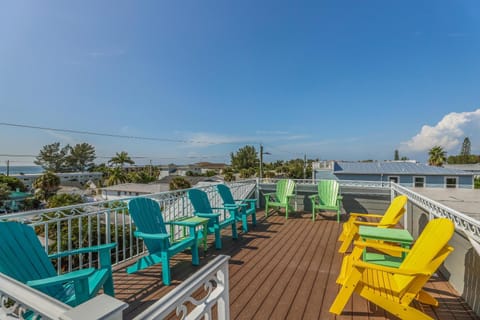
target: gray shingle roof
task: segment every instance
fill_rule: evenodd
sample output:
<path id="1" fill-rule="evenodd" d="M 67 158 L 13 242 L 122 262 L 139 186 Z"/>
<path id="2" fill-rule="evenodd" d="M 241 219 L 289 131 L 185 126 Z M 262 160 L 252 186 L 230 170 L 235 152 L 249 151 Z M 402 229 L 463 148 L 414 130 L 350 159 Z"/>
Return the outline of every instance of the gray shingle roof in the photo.
<path id="1" fill-rule="evenodd" d="M 471 175 L 473 174 L 460 170 L 426 165 L 421 163 L 396 161 L 392 161 L 390 162 L 335 162 L 334 174 L 393 174 L 400 175 L 405 174 L 428 175 Z"/>

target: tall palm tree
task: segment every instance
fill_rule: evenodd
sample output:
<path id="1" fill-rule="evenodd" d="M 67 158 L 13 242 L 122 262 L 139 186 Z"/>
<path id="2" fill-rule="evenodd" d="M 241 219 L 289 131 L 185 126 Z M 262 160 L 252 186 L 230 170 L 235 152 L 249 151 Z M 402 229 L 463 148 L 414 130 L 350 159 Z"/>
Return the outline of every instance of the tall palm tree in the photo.
<path id="1" fill-rule="evenodd" d="M 128 154 L 127 152 L 123 151 L 122 150 L 119 154 L 117 151 L 116 156 L 112 157 L 108 162 L 110 164 L 114 164 L 112 165 L 118 166 L 122 168 L 126 164 L 131 164 L 133 165 L 135 163 Z"/>
<path id="2" fill-rule="evenodd" d="M 111 170 L 109 170 L 109 175 L 106 181 L 106 185 L 109 186 L 127 182 L 128 180 L 127 174 L 125 172 L 121 167 L 114 167 L 116 168 L 111 168 Z"/>
<path id="3" fill-rule="evenodd" d="M 446 154 L 447 152 L 440 146 L 436 145 L 429 150 L 429 161 L 428 159 L 429 165 L 436 166 L 442 166 L 445 161 L 446 163 Z"/>

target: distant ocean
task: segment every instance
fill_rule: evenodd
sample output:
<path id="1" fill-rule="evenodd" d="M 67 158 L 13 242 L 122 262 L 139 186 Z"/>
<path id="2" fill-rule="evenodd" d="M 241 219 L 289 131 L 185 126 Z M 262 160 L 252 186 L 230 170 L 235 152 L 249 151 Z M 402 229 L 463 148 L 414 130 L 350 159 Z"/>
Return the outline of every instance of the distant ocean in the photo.
<path id="1" fill-rule="evenodd" d="M 9 169 L 9 173 L 10 175 L 15 174 L 22 174 L 20 173 L 27 174 L 32 174 L 41 173 L 44 171 L 42 167 L 38 166 L 10 166 Z M 7 166 L 0 166 L 0 174 L 6 174 L 7 170 Z"/>

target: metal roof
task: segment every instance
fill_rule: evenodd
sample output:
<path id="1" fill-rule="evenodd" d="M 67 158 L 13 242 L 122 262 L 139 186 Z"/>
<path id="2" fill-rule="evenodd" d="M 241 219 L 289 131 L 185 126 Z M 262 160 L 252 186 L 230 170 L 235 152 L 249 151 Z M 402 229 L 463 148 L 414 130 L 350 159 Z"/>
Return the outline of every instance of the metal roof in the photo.
<path id="1" fill-rule="evenodd" d="M 385 162 L 335 162 L 334 173 L 337 174 L 384 174 L 407 175 L 457 175 L 455 176 L 464 175 L 471 176 L 471 173 L 456 169 L 432 166 L 420 163 L 405 161 L 387 161 Z"/>

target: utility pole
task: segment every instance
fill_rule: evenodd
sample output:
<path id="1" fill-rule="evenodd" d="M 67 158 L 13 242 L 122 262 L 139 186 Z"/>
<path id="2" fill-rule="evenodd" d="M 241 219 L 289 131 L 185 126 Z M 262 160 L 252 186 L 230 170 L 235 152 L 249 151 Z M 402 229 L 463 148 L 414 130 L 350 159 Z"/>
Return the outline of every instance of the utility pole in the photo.
<path id="1" fill-rule="evenodd" d="M 262 180 L 263 172 L 262 173 L 263 167 L 263 146 L 264 145 L 260 144 L 260 166 L 259 175 L 260 181 Z"/>
<path id="2" fill-rule="evenodd" d="M 304 154 L 304 159 L 303 174 L 303 179 L 306 180 L 306 173 L 307 161 L 306 154 Z"/>
<path id="3" fill-rule="evenodd" d="M 260 144 L 260 169 L 259 176 L 260 180 L 262 179 L 263 175 L 263 155 L 271 155 L 271 153 L 269 152 L 263 152 L 263 146 L 264 145 Z"/>
<path id="4" fill-rule="evenodd" d="M 9 160 L 7 160 L 6 163 L 6 176 L 9 176 Z"/>

